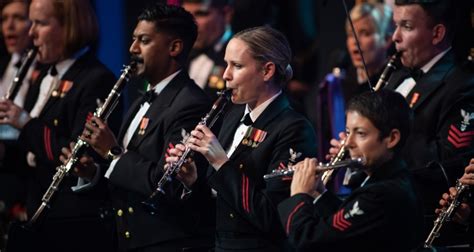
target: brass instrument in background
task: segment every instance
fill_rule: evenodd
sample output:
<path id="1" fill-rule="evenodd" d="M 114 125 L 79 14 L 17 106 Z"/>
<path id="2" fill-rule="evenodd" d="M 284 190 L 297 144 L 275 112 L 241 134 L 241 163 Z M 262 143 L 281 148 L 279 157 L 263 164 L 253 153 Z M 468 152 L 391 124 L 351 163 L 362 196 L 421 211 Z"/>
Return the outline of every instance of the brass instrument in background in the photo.
<path id="1" fill-rule="evenodd" d="M 170 164 L 170 167 L 164 171 L 164 173 L 161 178 L 158 182 L 155 191 L 144 201 L 142 203 L 148 210 L 153 215 L 158 208 L 158 197 L 165 194 L 164 187 L 166 183 L 170 182 L 173 178 L 178 173 L 180 169 L 187 161 L 191 156 L 193 152 L 190 148 L 186 146 L 185 150 L 180 158 L 177 162 Z M 206 126 L 209 128 L 211 128 L 223 113 L 226 106 L 230 101 L 231 99 L 232 90 L 230 88 L 219 93 L 219 97 L 214 103 L 211 109 L 201 120 L 198 124 Z M 190 136 L 190 135 L 186 133 L 184 129 L 182 133 L 183 137 L 181 143 L 185 145 Z"/>
<path id="2" fill-rule="evenodd" d="M 373 89 L 375 91 L 377 91 L 386 86 L 390 77 L 393 72 L 399 68 L 400 64 L 400 58 L 401 54 L 402 53 L 398 52 L 391 56 L 391 57 L 389 61 L 383 71 L 378 81 Z"/>
<path id="3" fill-rule="evenodd" d="M 448 207 L 443 209 L 435 220 L 433 227 L 427 238 L 424 243 L 424 248 L 432 248 L 432 244 L 437 237 L 439 237 L 441 229 L 443 225 L 451 220 L 460 204 L 461 204 L 463 198 L 469 187 L 468 185 L 463 184 L 458 180 L 456 183 L 456 187 L 457 193 L 451 202 Z"/>
<path id="4" fill-rule="evenodd" d="M 329 165 L 333 165 L 336 164 L 341 161 L 345 158 L 347 152 L 345 151 L 347 150 L 345 146 L 345 140 L 342 140 L 341 143 L 341 147 L 337 154 L 330 160 Z M 332 176 L 334 169 L 331 169 L 326 171 L 321 175 L 321 179 L 324 185 L 328 185 L 327 184 Z"/>
<path id="5" fill-rule="evenodd" d="M 34 47 L 28 51 L 18 70 L 15 75 L 10 87 L 7 92 L 5 96 L 5 99 L 13 101 L 13 100 L 18 92 L 29 69 L 32 64 L 33 63 L 38 51 L 38 47 Z"/>
<path id="6" fill-rule="evenodd" d="M 319 173 L 323 173 L 328 171 L 346 167 L 357 168 L 358 168 L 362 167 L 365 163 L 365 159 L 360 157 L 358 158 L 342 160 L 341 160 L 337 162 L 333 162 L 325 164 L 326 163 L 319 163 L 319 164 L 316 168 L 316 172 Z M 264 180 L 268 180 L 276 178 L 287 177 L 287 176 L 291 177 L 294 173 L 294 169 L 290 166 L 286 169 L 278 169 L 274 170 L 270 173 L 263 176 Z"/>
<path id="7" fill-rule="evenodd" d="M 31 225 L 36 222 L 39 217 L 45 208 L 48 207 L 51 200 L 54 194 L 59 188 L 61 182 L 68 173 L 77 163 L 86 150 L 89 145 L 83 140 L 79 136 L 76 141 L 76 143 L 71 151 L 71 155 L 68 159 L 65 164 L 58 166 L 52 182 L 46 191 L 42 198 L 42 203 L 28 223 Z M 125 66 L 120 77 L 115 84 L 104 103 L 95 111 L 94 116 L 106 121 L 116 106 L 118 104 L 121 92 L 131 76 L 135 73 L 136 67 L 136 62 L 132 61 L 129 66 Z"/>

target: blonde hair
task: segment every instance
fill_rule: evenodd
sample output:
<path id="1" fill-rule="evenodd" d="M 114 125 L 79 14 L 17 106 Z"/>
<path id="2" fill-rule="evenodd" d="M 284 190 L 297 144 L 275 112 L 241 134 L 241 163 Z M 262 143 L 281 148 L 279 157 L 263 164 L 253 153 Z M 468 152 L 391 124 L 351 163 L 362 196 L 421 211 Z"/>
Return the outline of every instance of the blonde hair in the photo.
<path id="1" fill-rule="evenodd" d="M 246 43 L 253 58 L 262 63 L 273 62 L 276 67 L 274 78 L 274 82 L 282 86 L 292 78 L 293 72 L 290 62 L 292 58 L 291 48 L 285 36 L 280 32 L 272 28 L 265 26 L 256 27 L 247 29 L 235 34 L 233 38 L 237 38 Z"/>
<path id="2" fill-rule="evenodd" d="M 55 16 L 63 27 L 65 32 L 64 35 L 65 48 L 63 54 L 65 57 L 69 57 L 84 47 L 94 45 L 98 38 L 98 31 L 99 31 L 97 19 L 90 2 L 90 0 L 52 0 L 54 9 Z"/>
<path id="3" fill-rule="evenodd" d="M 358 4 L 353 7 L 350 13 L 350 16 L 353 22 L 361 19 L 365 17 L 370 17 L 374 24 L 378 34 L 383 38 L 390 37 L 393 33 L 394 29 L 394 25 L 392 21 L 392 15 L 393 15 L 391 7 L 385 4 L 379 3 L 372 3 L 366 2 L 364 3 Z M 350 30 L 350 25 L 348 19 L 346 22 L 346 28 Z"/>

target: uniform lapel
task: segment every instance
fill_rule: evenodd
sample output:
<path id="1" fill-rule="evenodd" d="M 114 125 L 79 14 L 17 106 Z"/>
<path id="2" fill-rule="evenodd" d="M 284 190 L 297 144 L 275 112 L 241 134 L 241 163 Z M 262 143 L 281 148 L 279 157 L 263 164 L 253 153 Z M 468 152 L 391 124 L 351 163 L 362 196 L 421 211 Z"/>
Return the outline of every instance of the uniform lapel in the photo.
<path id="1" fill-rule="evenodd" d="M 384 87 L 390 90 L 396 90 L 397 87 L 402 83 L 404 79 L 408 77 L 409 73 L 404 69 L 402 69 L 392 74 L 386 87 Z"/>
<path id="2" fill-rule="evenodd" d="M 268 106 L 249 129 L 253 128 L 255 130 L 259 130 L 266 131 L 268 125 L 274 121 L 276 117 L 278 117 L 281 112 L 285 109 L 289 107 L 289 102 L 285 95 L 281 94 Z M 240 153 L 246 151 L 244 150 L 255 148 L 246 145 L 241 142 L 232 155 L 231 158 L 234 157 L 239 156 Z M 267 138 L 272 132 L 266 132 Z"/>
<path id="3" fill-rule="evenodd" d="M 190 80 L 185 71 L 183 70 L 173 79 L 170 82 L 154 100 L 145 115 L 142 119 L 130 142 L 128 146 L 137 146 L 150 134 L 151 134 L 158 125 L 158 124 L 164 120 L 163 113 L 166 109 L 170 107 L 174 101 L 176 96 L 181 90 Z M 145 129 L 140 129 L 142 126 L 143 118 L 147 120 Z"/>
<path id="4" fill-rule="evenodd" d="M 452 53 L 449 52 L 441 58 L 426 74 L 421 77 L 415 86 L 407 96 L 407 100 L 414 111 L 433 93 L 444 84 L 444 79 L 446 75 L 453 66 L 454 68 L 454 58 Z"/>
<path id="5" fill-rule="evenodd" d="M 140 96 L 134 101 L 127 112 L 121 125 L 117 140 L 121 143 L 123 140 L 123 138 L 128 128 L 128 127 L 131 123 L 131 122 L 140 108 L 141 102 L 141 96 Z"/>
<path id="6" fill-rule="evenodd" d="M 225 115 L 224 121 L 219 134 L 218 139 L 224 149 L 224 150 L 228 150 L 230 147 L 233 141 L 233 139 L 235 132 L 240 124 L 240 120 L 243 116 L 243 114 L 245 110 L 245 105 L 233 105 L 233 106 L 229 111 L 227 115 L 226 117 Z"/>
<path id="7" fill-rule="evenodd" d="M 78 75 L 80 74 L 85 67 L 88 67 L 88 63 L 90 58 L 90 53 L 87 53 L 77 59 L 60 79 L 60 83 L 58 84 L 58 88 L 60 88 L 61 84 L 65 81 L 69 81 L 76 80 Z M 56 102 L 62 99 L 63 98 L 58 95 L 54 96 L 50 95 L 47 102 L 42 110 L 40 114 L 40 116 L 47 111 L 51 107 L 56 104 Z M 73 83 L 72 81 L 72 85 L 74 85 Z"/>
<path id="8" fill-rule="evenodd" d="M 11 55 L 9 54 L 5 57 L 1 57 L 0 60 L 0 77 L 4 77 L 3 76 L 9 63 L 11 59 Z"/>

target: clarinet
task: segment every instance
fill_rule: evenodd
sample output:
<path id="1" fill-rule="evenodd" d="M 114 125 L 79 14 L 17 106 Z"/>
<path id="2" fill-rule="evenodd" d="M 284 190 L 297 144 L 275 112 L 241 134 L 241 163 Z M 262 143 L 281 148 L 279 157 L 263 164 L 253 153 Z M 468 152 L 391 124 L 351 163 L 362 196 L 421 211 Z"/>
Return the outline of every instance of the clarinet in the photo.
<path id="1" fill-rule="evenodd" d="M 54 194 L 58 189 L 61 182 L 68 173 L 78 162 L 80 158 L 89 146 L 80 136 L 77 139 L 75 144 L 71 151 L 71 155 L 65 163 L 57 167 L 55 175 L 53 176 L 53 180 L 49 187 L 46 191 L 42 198 L 42 203 L 28 223 L 31 225 L 36 222 L 39 217 L 45 208 L 48 207 L 51 200 Z M 132 61 L 129 66 L 125 66 L 120 77 L 115 84 L 102 106 L 98 107 L 94 113 L 94 116 L 106 121 L 118 103 L 121 92 L 133 73 L 136 71 L 136 62 Z"/>
<path id="2" fill-rule="evenodd" d="M 9 88 L 5 97 L 6 100 L 13 100 L 16 95 L 17 94 L 26 75 L 36 56 L 38 51 L 38 47 L 34 47 L 28 51 L 25 58 L 22 62 L 20 67 L 16 73 L 16 74 L 11 84 L 10 88 Z"/>
<path id="3" fill-rule="evenodd" d="M 155 199 L 161 195 L 165 195 L 164 187 L 166 183 L 170 182 L 173 178 L 179 171 L 182 166 L 186 163 L 188 158 L 194 153 L 190 148 L 186 146 L 183 154 L 177 162 L 172 163 L 168 169 L 164 173 L 160 180 L 158 182 L 155 191 L 149 196 L 150 197 L 141 203 L 153 214 L 157 208 L 156 200 Z M 211 109 L 201 120 L 197 125 L 203 125 L 211 128 L 223 113 L 226 106 L 229 103 L 232 92 L 233 91 L 229 89 L 219 93 L 219 97 L 214 103 Z M 183 138 L 181 141 L 185 146 L 190 135 L 185 133 L 183 128 Z"/>
<path id="4" fill-rule="evenodd" d="M 450 222 L 460 204 L 465 194 L 468 190 L 469 186 L 461 183 L 459 180 L 456 183 L 456 187 L 457 193 L 447 208 L 443 209 L 434 222 L 434 225 L 432 229 L 424 243 L 424 248 L 432 248 L 432 244 L 436 238 L 440 236 L 440 231 L 445 223 Z"/>
<path id="5" fill-rule="evenodd" d="M 398 52 L 391 56 L 391 57 L 389 61 L 383 71 L 378 81 L 373 89 L 375 91 L 377 91 L 386 86 L 391 75 L 394 71 L 398 69 L 399 64 L 399 60 L 402 53 Z"/>

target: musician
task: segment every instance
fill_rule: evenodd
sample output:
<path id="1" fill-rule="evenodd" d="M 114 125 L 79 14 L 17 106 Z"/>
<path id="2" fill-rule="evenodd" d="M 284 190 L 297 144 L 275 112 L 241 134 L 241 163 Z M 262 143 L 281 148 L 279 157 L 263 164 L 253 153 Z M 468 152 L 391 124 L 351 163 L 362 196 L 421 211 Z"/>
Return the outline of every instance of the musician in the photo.
<path id="1" fill-rule="evenodd" d="M 29 9 L 29 17 L 32 23 L 29 33 L 39 50 L 37 60 L 50 67 L 41 72 L 36 82 L 29 88 L 23 109 L 11 101 L 0 101 L 0 112 L 1 124 L 9 124 L 20 130 L 19 145 L 28 152 L 27 159 L 30 166 L 26 207 L 29 219 L 40 205 L 42 196 L 52 181 L 57 166 L 61 164 L 59 158 L 61 147 L 65 146 L 82 132 L 84 122 L 97 106 L 97 99 L 104 99 L 114 83 L 114 75 L 96 59 L 92 52 L 92 47 L 97 38 L 98 32 L 97 20 L 89 1 L 57 0 L 33 0 Z M 10 229 L 8 251 L 86 251 L 94 249 L 104 251 L 114 251 L 113 242 L 114 236 L 111 218 L 101 216 L 100 209 L 106 205 L 106 190 L 102 187 L 80 193 L 73 192 L 71 187 L 77 185 L 78 181 L 77 177 L 71 176 L 65 178 L 55 196 L 50 209 L 32 230 L 22 229 Z"/>
<path id="2" fill-rule="evenodd" d="M 315 155 L 314 131 L 306 120 L 290 108 L 286 95 L 282 93 L 282 87 L 291 77 L 292 73 L 290 64 L 291 52 L 287 40 L 280 32 L 268 27 L 255 27 L 235 34 L 226 48 L 225 59 L 227 66 L 223 76 L 232 92 L 232 100 L 234 104 L 226 115 L 218 138 L 205 126 L 199 125 L 191 133 L 192 137 L 189 141 L 189 147 L 205 156 L 211 165 L 207 181 L 217 194 L 216 242 L 215 251 L 282 251 L 287 246 L 275 206 L 289 194 L 289 181 L 280 179 L 272 180 L 267 182 L 263 180 L 263 175 L 275 169 L 285 167 L 289 161 L 291 149 L 301 154 L 292 156 L 293 159 Z M 195 166 L 191 165 L 181 169 L 178 178 L 191 185 L 196 176 Z M 182 153 L 184 146 L 179 144 L 176 149 L 170 150 L 171 156 L 166 160 L 173 163 Z"/>
<path id="3" fill-rule="evenodd" d="M 211 235 L 206 236 L 204 228 L 210 228 L 205 217 L 200 211 L 204 212 L 207 205 L 206 196 L 210 201 L 210 190 L 206 187 L 185 187 L 177 180 L 169 183 L 164 189 L 166 193 L 152 213 L 146 209 L 141 202 L 147 200 L 154 190 L 157 182 L 162 176 L 166 150 L 182 140 L 182 130 L 190 131 L 210 108 L 210 102 L 203 90 L 198 87 L 183 68 L 196 37 L 197 29 L 193 16 L 180 7 L 156 3 L 145 8 L 138 17 L 138 22 L 133 33 L 133 41 L 130 47 L 131 57 L 138 62 L 137 73 L 149 82 L 149 90 L 132 104 L 127 114 L 117 138 L 110 130 L 107 124 L 95 116 L 86 124 L 82 137 L 101 157 L 105 157 L 110 161 L 106 166 L 96 167 L 87 159 L 79 168 L 84 177 L 105 175 L 108 180 L 117 225 L 118 245 L 120 251 L 183 251 L 187 249 L 210 246 L 213 242 Z M 66 149 L 65 154 L 70 154 Z"/>
<path id="4" fill-rule="evenodd" d="M 433 223 L 433 213 L 438 204 L 439 196 L 463 174 L 462 168 L 469 159 L 474 147 L 473 135 L 474 131 L 474 76 L 472 70 L 462 66 L 455 62 L 453 49 L 451 48 L 455 26 L 455 19 L 454 2 L 446 0 L 396 0 L 394 10 L 394 21 L 397 27 L 392 37 L 397 49 L 401 54 L 401 62 L 404 67 L 394 72 L 387 86 L 388 89 L 395 90 L 404 96 L 414 112 L 414 126 L 413 133 L 409 136 L 403 155 L 414 175 L 416 184 L 420 191 L 425 207 L 426 223 Z M 429 166 L 430 161 L 439 162 L 442 166 Z"/>
<path id="5" fill-rule="evenodd" d="M 32 43 L 31 39 L 28 35 L 28 31 L 31 25 L 31 23 L 28 18 L 28 13 L 29 1 L 17 0 L 11 0 L 7 1 L 4 1 L 0 7 L 2 11 L 2 17 L 1 21 L 2 25 L 2 31 L 3 37 L 8 53 L 1 57 L 0 66 L 0 97 L 4 97 L 6 95 L 9 88 L 18 69 L 21 60 L 28 47 L 30 47 Z M 32 67 L 24 81 L 25 85 L 22 85 L 18 95 L 13 98 L 15 98 L 14 102 L 20 106 L 23 106 L 25 96 L 29 86 L 28 83 L 34 68 Z"/>
<path id="6" fill-rule="evenodd" d="M 329 142 L 331 138 L 337 138 L 340 131 L 344 131 L 345 125 L 344 111 L 345 105 L 353 96 L 369 90 L 369 78 L 372 85 L 376 84 L 387 61 L 387 51 L 393 44 L 391 38 L 393 32 L 392 17 L 392 11 L 390 7 L 386 5 L 378 3 L 362 3 L 354 6 L 350 12 L 350 16 L 353 22 L 355 32 L 359 40 L 361 51 L 357 47 L 356 40 L 348 19 L 346 22 L 346 48 L 351 60 L 350 66 L 345 67 L 339 66 L 333 69 L 333 72 L 327 75 L 319 86 L 316 110 L 314 108 L 314 99 L 312 99 L 312 106 L 308 107 L 308 112 L 312 117 L 316 117 L 318 139 L 320 147 L 318 157 L 323 158 L 329 147 Z M 345 175 L 345 169 L 340 169 L 328 183 L 328 189 L 341 195 L 347 194 L 351 191 L 341 185 Z M 362 59 L 363 55 L 367 67 L 368 77 L 365 71 Z"/>
<path id="7" fill-rule="evenodd" d="M 225 89 L 225 81 L 222 77 L 226 65 L 224 59 L 224 55 L 225 49 L 232 35 L 232 31 L 230 25 L 233 13 L 233 8 L 230 0 L 183 0 L 182 7 L 194 15 L 198 28 L 198 34 L 196 41 L 190 54 L 190 60 L 188 66 L 188 71 L 190 76 L 214 101 L 217 97 L 217 91 L 221 91 Z"/>
<path id="8" fill-rule="evenodd" d="M 420 234 L 423 223 L 422 214 L 411 176 L 406 164 L 400 157 L 400 152 L 410 132 L 411 111 L 401 95 L 389 90 L 383 90 L 376 92 L 367 92 L 355 97 L 349 102 L 346 115 L 346 146 L 352 158 L 362 157 L 366 160 L 362 169 L 368 175 L 367 179 L 342 202 L 326 189 L 320 179 L 316 159 L 306 159 L 296 165 L 291 187 L 291 197 L 279 204 L 278 208 L 282 224 L 292 245 L 301 251 L 408 251 L 416 246 L 420 241 Z"/>

